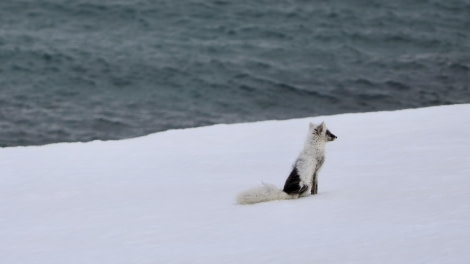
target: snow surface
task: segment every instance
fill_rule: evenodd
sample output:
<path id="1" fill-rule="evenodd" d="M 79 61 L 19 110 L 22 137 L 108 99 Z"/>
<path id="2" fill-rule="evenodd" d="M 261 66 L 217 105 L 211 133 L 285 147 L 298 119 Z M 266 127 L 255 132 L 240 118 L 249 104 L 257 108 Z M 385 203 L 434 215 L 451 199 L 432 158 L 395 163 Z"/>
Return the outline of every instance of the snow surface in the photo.
<path id="1" fill-rule="evenodd" d="M 470 263 L 470 104 L 397 111 L 338 115 L 282 121 L 269 121 L 245 124 L 223 125 L 163 132 L 139 138 L 117 141 L 55 144 L 38 147 L 0 148 L 0 263 L 113 263 L 416 263 Z M 276 201 L 252 205 L 239 205 L 234 202 L 238 192 L 268 182 L 282 187 L 294 161 L 303 145 L 310 121 L 318 123 L 323 120 L 338 139 L 327 145 L 326 161 L 320 174 L 318 195 L 296 200 Z"/>

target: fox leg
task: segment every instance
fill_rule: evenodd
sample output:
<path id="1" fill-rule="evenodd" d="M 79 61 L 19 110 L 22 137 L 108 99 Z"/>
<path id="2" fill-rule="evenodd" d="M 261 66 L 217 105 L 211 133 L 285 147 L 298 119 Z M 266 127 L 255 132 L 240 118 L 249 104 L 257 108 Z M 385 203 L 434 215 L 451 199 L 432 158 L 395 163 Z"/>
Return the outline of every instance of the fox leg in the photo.
<path id="1" fill-rule="evenodd" d="M 317 163 L 315 169 L 315 171 L 312 178 L 312 185 L 311 194 L 313 195 L 318 193 L 318 173 L 323 164 L 325 160 L 324 156 L 323 156 L 318 159 L 317 158 Z"/>
<path id="2" fill-rule="evenodd" d="M 318 193 L 318 188 L 317 173 L 315 172 L 313 176 L 312 183 L 312 185 L 311 194 L 314 195 Z"/>

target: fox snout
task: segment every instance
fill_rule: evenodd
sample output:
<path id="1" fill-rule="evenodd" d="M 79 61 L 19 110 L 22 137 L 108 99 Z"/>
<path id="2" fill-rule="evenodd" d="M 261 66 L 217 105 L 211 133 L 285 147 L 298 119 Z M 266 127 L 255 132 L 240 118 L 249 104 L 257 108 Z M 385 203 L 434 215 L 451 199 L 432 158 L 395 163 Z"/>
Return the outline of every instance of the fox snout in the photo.
<path id="1" fill-rule="evenodd" d="M 328 141 L 334 141 L 336 139 L 338 139 L 336 138 L 338 137 L 333 134 L 328 130 L 326 132 L 326 136 Z"/>

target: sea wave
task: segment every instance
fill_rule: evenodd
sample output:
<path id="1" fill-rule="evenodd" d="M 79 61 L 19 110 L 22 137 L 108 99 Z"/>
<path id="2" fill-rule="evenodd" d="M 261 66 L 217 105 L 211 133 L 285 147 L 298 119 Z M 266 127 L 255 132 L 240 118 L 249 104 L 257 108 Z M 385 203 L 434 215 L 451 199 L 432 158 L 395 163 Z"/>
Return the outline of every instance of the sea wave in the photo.
<path id="1" fill-rule="evenodd" d="M 448 2 L 430 1 L 407 2 L 401 1 L 376 3 L 333 1 L 207 1 L 195 0 L 150 2 L 137 0 L 121 1 L 63 1 L 59 0 L 25 1 L 6 0 L 0 2 L 0 116 L 0 146 L 35 145 L 65 141 L 80 141 L 133 137 L 168 129 L 223 123 L 242 122 L 269 119 L 281 119 L 328 114 L 395 109 L 442 104 L 465 103 L 470 102 L 470 53 L 468 24 L 469 2 L 464 0 Z"/>

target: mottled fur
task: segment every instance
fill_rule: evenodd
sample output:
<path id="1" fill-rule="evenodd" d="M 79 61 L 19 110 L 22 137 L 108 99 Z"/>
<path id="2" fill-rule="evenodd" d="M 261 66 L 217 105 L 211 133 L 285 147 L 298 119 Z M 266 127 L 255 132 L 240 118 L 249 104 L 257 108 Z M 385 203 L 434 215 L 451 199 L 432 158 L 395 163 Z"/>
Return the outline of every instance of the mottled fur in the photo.
<path id="1" fill-rule="evenodd" d="M 310 122 L 309 130 L 306 142 L 294 165 L 292 170 L 285 183 L 283 191 L 274 186 L 266 184 L 260 187 L 248 190 L 239 194 L 237 198 L 238 203 L 243 204 L 249 204 L 273 200 L 286 199 L 293 199 L 318 193 L 318 172 L 324 163 L 325 157 L 325 146 L 326 142 L 335 140 L 336 136 L 331 133 L 326 127 L 324 123 L 316 126 Z"/>

